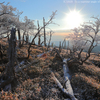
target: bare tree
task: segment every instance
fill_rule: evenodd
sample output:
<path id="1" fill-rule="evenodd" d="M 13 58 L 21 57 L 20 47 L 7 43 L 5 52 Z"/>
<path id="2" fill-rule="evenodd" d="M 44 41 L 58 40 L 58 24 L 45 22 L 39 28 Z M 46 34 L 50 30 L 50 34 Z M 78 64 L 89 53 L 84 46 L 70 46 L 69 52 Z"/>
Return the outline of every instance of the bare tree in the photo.
<path id="1" fill-rule="evenodd" d="M 5 6 L 4 3 L 1 3 L 0 6 L 0 36 L 2 37 L 6 36 L 4 37 L 8 36 L 7 37 L 11 34 L 8 32 L 10 32 L 12 27 L 15 27 L 17 29 L 18 33 L 19 46 L 20 48 L 23 44 L 24 40 L 24 36 L 26 33 L 27 31 L 27 33 L 32 32 L 32 29 L 33 31 L 35 24 L 34 26 L 34 21 L 27 18 L 27 16 L 24 17 L 24 20 L 20 21 L 20 15 L 24 12 L 18 12 L 20 11 L 10 5 L 9 4 L 8 2 Z M 21 45 L 21 42 L 21 31 L 23 31 L 23 39 L 22 37 L 23 41 Z"/>
<path id="2" fill-rule="evenodd" d="M 16 31 L 16 30 L 12 28 L 11 33 L 11 35 L 9 43 L 9 52 L 8 50 L 9 58 L 9 63 L 7 69 L 7 76 L 14 76 L 15 72 L 14 74 L 14 65 L 16 54 L 16 48 L 15 50 L 16 46 L 16 33 L 15 35 Z"/>
<path id="3" fill-rule="evenodd" d="M 71 53 L 70 54 L 71 57 L 69 58 L 74 59 L 74 62 L 79 62 L 77 63 L 83 64 L 90 56 L 91 51 L 92 53 L 93 48 L 95 48 L 98 44 L 100 40 L 100 34 L 99 36 L 100 26 L 100 19 L 96 17 L 91 17 L 93 18 L 97 21 L 93 22 L 84 23 L 80 28 L 75 28 L 73 31 L 73 33 L 68 35 L 66 38 L 71 40 L 69 41 L 71 41 L 73 46 L 72 45 L 72 49 L 70 49 Z M 82 53 L 85 49 L 87 52 L 86 51 L 86 56 L 84 57 L 83 58 Z"/>
<path id="4" fill-rule="evenodd" d="M 21 24 L 20 28 L 23 32 L 22 38 L 22 42 L 21 46 L 23 46 L 24 42 L 24 40 L 25 34 L 27 38 L 28 34 L 30 34 L 34 31 L 35 27 L 34 22 L 33 20 L 27 18 L 29 17 L 25 16 L 24 19 L 24 20 Z"/>
<path id="5" fill-rule="evenodd" d="M 50 31 L 50 36 L 47 49 L 47 51 L 50 46 L 51 39 L 53 32 L 54 31 Z"/>
<path id="6" fill-rule="evenodd" d="M 20 28 L 21 22 L 19 21 L 20 15 L 23 13 L 18 11 L 17 16 L 18 16 L 18 20 L 19 24 L 18 22 L 16 26 L 17 28 L 18 34 L 19 46 L 20 48 L 21 46 L 21 37 Z"/>
<path id="7" fill-rule="evenodd" d="M 17 27 L 21 25 L 19 25 L 20 23 L 18 19 L 18 13 L 22 13 L 20 12 L 15 8 L 10 5 L 8 4 L 10 3 L 4 4 L 5 3 L 0 3 L 0 39 L 4 38 L 4 37 L 8 38 L 8 42 L 9 40 L 10 32 L 12 28 L 13 27 Z M 3 52 L 1 52 L 1 57 L 3 57 Z M 1 42 L 1 47 L 3 47 L 2 43 Z"/>
<path id="8" fill-rule="evenodd" d="M 45 20 L 43 16 L 43 20 L 44 30 L 44 46 L 46 46 L 46 37 L 45 26 Z"/>
<path id="9" fill-rule="evenodd" d="M 40 32 L 38 35 L 38 45 L 40 45 L 41 41 L 40 36 L 41 38 Z M 37 21 L 38 29 L 37 28 L 38 32 L 40 28 L 39 24 L 39 21 Z"/>
<path id="10" fill-rule="evenodd" d="M 9 42 L 9 47 L 8 54 L 9 62 L 7 66 L 6 67 L 6 71 L 4 72 L 6 72 L 4 77 L 1 77 L 2 82 L 1 80 L 0 84 L 0 88 L 2 88 L 9 84 L 14 80 L 15 76 L 14 66 L 15 64 L 16 51 L 15 47 L 16 49 L 16 38 L 15 34 L 16 30 L 14 29 L 12 29 L 11 32 L 11 36 Z M 7 80 L 4 80 L 5 79 Z"/>
<path id="11" fill-rule="evenodd" d="M 42 29 L 45 29 L 43 28 L 49 25 L 49 24 L 53 24 L 53 23 L 52 19 L 53 21 L 54 17 L 55 16 L 57 11 L 56 11 L 51 14 L 53 15 L 51 15 L 49 20 L 47 21 L 49 22 L 45 22 L 45 25 L 39 29 L 37 33 L 36 33 L 29 46 L 28 51 L 28 59 L 30 55 L 30 50 L 31 46 L 33 43 L 35 39 L 38 35 Z"/>
<path id="12" fill-rule="evenodd" d="M 2 36 L 5 36 L 3 35 L 8 36 L 8 34 L 10 31 L 13 25 L 14 26 L 16 27 L 18 25 L 19 21 L 18 20 L 18 15 L 17 17 L 18 13 L 22 13 L 21 12 L 17 12 L 18 10 L 10 5 L 9 4 L 8 2 L 5 6 L 4 3 L 1 3 L 0 6 L 0 36 L 4 37 Z"/>

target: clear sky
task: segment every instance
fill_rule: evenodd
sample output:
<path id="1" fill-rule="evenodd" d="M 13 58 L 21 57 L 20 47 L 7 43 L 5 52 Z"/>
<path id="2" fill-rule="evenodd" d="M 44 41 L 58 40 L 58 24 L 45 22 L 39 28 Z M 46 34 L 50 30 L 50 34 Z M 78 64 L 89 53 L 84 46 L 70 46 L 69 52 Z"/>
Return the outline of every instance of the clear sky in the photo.
<path id="1" fill-rule="evenodd" d="M 19 11 L 23 11 L 23 15 L 22 13 L 21 18 L 25 17 L 23 16 L 29 16 L 27 17 L 33 20 L 40 20 L 42 22 L 43 16 L 46 20 L 47 21 L 49 17 L 52 13 L 52 11 L 58 10 L 57 11 L 57 16 L 56 14 L 54 22 L 60 25 L 60 26 L 55 25 L 51 25 L 50 28 L 56 30 L 67 29 L 71 28 L 69 24 L 68 26 L 69 22 L 70 24 L 75 23 L 75 25 L 76 25 L 76 22 L 77 24 L 79 19 L 77 17 L 75 22 L 74 21 L 73 19 L 73 23 L 70 18 L 74 17 L 75 19 L 76 14 L 75 12 L 75 15 L 71 14 L 70 13 L 69 19 L 67 18 L 68 14 L 72 11 L 73 12 L 74 10 L 80 14 L 82 19 L 80 20 L 83 22 L 91 20 L 91 18 L 90 17 L 94 15 L 95 16 L 100 16 L 100 0 L 5 0 L 5 4 L 8 2 L 10 2 L 9 6 L 10 5 L 12 5 L 12 6 L 17 8 Z M 0 2 L 3 2 L 4 0 L 0 0 Z M 42 25 L 42 23 L 40 24 Z"/>

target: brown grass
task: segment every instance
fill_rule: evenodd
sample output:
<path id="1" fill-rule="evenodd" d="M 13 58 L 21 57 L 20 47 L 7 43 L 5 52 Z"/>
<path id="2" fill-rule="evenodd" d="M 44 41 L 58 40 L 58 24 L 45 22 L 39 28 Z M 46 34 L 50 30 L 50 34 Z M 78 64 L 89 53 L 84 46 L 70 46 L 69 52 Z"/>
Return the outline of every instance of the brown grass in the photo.
<path id="1" fill-rule="evenodd" d="M 62 64 L 56 59 L 55 61 L 55 56 L 50 54 L 50 53 L 45 54 L 40 58 L 36 58 L 35 56 L 42 53 L 46 50 L 46 47 L 40 47 L 33 45 L 31 49 L 31 54 L 28 60 L 27 58 L 28 63 L 29 62 L 38 59 L 39 59 L 39 62 L 36 64 L 31 66 L 27 69 L 24 69 L 23 72 L 25 73 L 18 73 L 18 76 L 16 73 L 17 82 L 15 87 L 13 87 L 13 91 L 11 93 L 10 91 L 8 92 L 1 91 L 0 98 L 1 96 L 1 100 L 41 100 L 45 100 L 43 99 L 50 100 L 61 100 L 65 99 L 65 98 L 52 79 L 50 70 L 54 71 L 55 75 L 57 78 L 62 84 L 62 85 L 64 84 L 63 79 L 63 71 Z M 91 61 L 92 61 L 95 55 L 96 54 L 92 53 L 90 58 L 82 65 L 74 64 L 73 66 L 69 66 L 69 68 L 71 71 L 71 73 L 72 77 L 71 82 L 74 92 L 80 94 L 76 96 L 79 100 L 99 100 L 100 98 L 100 69 L 99 67 L 94 65 Z M 18 60 L 19 62 L 23 60 L 27 57 L 27 51 L 28 45 L 24 45 L 20 50 L 17 50 L 18 58 Z M 6 61 L 6 63 L 2 63 L 0 66 L 0 75 L 3 72 L 7 63 Z M 96 56 L 95 59 L 96 61 L 100 61 L 100 57 Z M 66 58 L 66 50 L 63 50 L 62 55 L 65 55 Z M 3 41 L 2 40 L 3 45 L 7 45 L 8 44 Z M 83 51 L 83 56 L 85 56 L 85 54 Z M 7 56 L 6 59 L 8 59 Z M 5 53 L 7 52 L 6 50 Z M 27 65 L 27 62 L 26 63 Z"/>

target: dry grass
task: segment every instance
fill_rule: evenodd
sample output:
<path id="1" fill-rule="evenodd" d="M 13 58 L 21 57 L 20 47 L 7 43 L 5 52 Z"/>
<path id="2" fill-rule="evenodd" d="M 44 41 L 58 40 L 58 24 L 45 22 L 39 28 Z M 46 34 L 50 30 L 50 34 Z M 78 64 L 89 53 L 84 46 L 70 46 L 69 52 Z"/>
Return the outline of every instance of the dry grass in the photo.
<path id="1" fill-rule="evenodd" d="M 91 61 L 90 64 L 88 64 L 84 63 L 84 64 L 80 66 L 80 65 L 73 66 L 73 68 L 71 65 L 70 69 L 72 69 L 72 73 L 73 73 L 71 82 L 74 90 L 74 92 L 79 93 L 80 96 L 78 98 L 81 100 L 85 100 L 83 99 L 90 100 L 99 100 L 100 98 L 100 68 L 92 64 L 91 65 Z"/>
<path id="2" fill-rule="evenodd" d="M 38 59 L 39 59 L 39 62 L 36 64 L 31 66 L 27 69 L 25 69 L 23 70 L 24 74 L 21 73 L 21 72 L 16 75 L 17 80 L 16 84 L 17 85 L 13 87 L 13 91 L 11 93 L 10 91 L 8 92 L 1 91 L 0 98 L 2 100 L 63 100 L 66 98 L 58 88 L 56 84 L 54 82 L 51 76 L 51 72 L 49 71 L 53 70 L 57 78 L 62 84 L 62 85 L 64 84 L 63 79 L 63 73 L 61 61 L 56 59 L 57 60 L 53 60 L 55 59 L 54 55 L 52 55 L 49 53 L 45 54 L 40 58 L 35 58 L 36 55 L 43 53 L 46 49 L 46 47 L 40 47 L 33 45 L 31 49 L 31 54 L 28 60 L 27 58 L 27 61 L 29 62 Z M 77 65 L 69 66 L 70 68 L 72 77 L 71 82 L 74 92 L 80 94 L 76 96 L 79 100 L 100 100 L 100 69 L 99 67 L 94 65 L 91 61 L 92 61 L 95 55 L 96 54 L 91 54 L 91 56 L 87 62 L 86 62 L 82 65 Z M 19 62 L 25 59 L 25 57 L 27 57 L 27 51 L 28 45 L 24 45 L 20 50 L 17 50 L 18 58 L 18 60 Z M 0 67 L 0 74 L 4 71 L 6 62 L 3 64 L 1 64 Z M 100 57 L 97 57 L 96 55 L 95 59 L 96 61 L 100 61 Z M 67 51 L 63 50 L 62 55 L 65 55 L 66 58 L 66 52 Z M 83 53 L 83 55 L 84 57 L 85 53 Z M 6 43 L 5 45 L 7 45 Z M 6 58 L 7 60 L 7 57 Z"/>

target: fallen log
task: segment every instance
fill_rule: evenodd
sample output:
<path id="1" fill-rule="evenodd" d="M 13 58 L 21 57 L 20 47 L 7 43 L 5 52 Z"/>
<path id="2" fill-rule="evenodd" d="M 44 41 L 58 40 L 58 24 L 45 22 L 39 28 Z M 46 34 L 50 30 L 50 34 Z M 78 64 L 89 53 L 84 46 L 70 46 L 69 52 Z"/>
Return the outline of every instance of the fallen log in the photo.
<path id="1" fill-rule="evenodd" d="M 31 65 L 39 62 L 39 60 L 33 60 L 35 61 L 28 63 L 30 64 L 25 65 L 22 67 L 18 69 L 15 69 L 16 74 L 17 73 L 26 68 L 30 67 Z"/>
<path id="2" fill-rule="evenodd" d="M 39 60 L 34 60 L 36 61 L 31 62 L 23 67 L 19 68 L 19 67 L 25 63 L 25 61 L 23 61 L 19 64 L 15 66 L 15 71 L 16 73 L 22 70 L 23 69 L 27 68 L 31 65 L 35 63 L 39 62 Z M 35 57 L 41 57 L 43 54 L 48 53 L 51 51 L 52 51 L 52 49 L 48 51 L 38 55 Z"/>
<path id="3" fill-rule="evenodd" d="M 24 64 L 25 62 L 24 59 L 21 63 L 20 61 L 20 65 L 17 60 L 17 64 L 18 63 L 15 67 L 15 70 L 18 70 L 20 66 Z"/>
<path id="4" fill-rule="evenodd" d="M 72 79 L 71 78 L 68 66 L 67 64 L 67 60 L 65 59 L 63 59 L 63 69 L 65 81 L 70 80 L 68 79 Z"/>
<path id="5" fill-rule="evenodd" d="M 69 69 L 68 68 L 67 61 L 68 60 L 64 59 L 63 60 L 64 65 L 63 63 L 63 69 L 65 82 L 64 85 L 65 83 L 65 88 L 64 88 L 55 76 L 53 72 L 51 72 L 51 74 L 53 77 L 53 79 L 58 86 L 64 94 L 65 94 L 70 97 L 71 100 L 77 100 L 74 95 L 70 82 L 69 78 L 70 79 Z"/>
<path id="6" fill-rule="evenodd" d="M 66 88 L 69 93 L 70 94 L 72 94 L 70 96 L 72 100 L 77 100 L 74 96 L 73 90 L 71 86 L 69 78 L 70 78 L 68 65 L 67 65 L 67 60 L 65 59 L 63 59 L 63 62 L 66 63 L 66 64 L 63 64 L 63 69 L 65 81 L 65 84 Z"/>
<path id="7" fill-rule="evenodd" d="M 59 81 L 55 76 L 53 72 L 51 72 L 51 74 L 53 77 L 53 79 L 58 86 L 64 94 L 65 94 L 71 98 L 71 100 L 77 100 L 72 93 L 71 95 L 68 90 L 63 88 L 63 87 Z"/>

